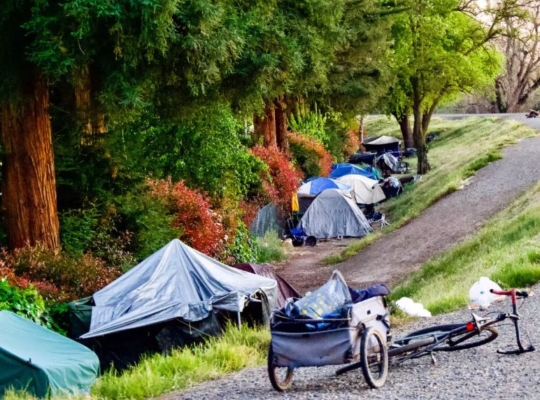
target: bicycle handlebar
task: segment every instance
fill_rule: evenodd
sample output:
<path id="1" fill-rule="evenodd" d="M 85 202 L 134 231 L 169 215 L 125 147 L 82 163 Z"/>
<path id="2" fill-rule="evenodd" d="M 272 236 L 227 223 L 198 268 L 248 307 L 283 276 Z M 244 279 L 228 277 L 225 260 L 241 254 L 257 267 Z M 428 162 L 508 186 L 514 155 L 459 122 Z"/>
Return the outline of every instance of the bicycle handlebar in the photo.
<path id="1" fill-rule="evenodd" d="M 513 296 L 521 297 L 525 298 L 529 297 L 529 292 L 525 291 L 519 291 L 515 289 L 513 289 L 505 291 L 501 291 L 493 289 L 490 289 L 490 292 L 496 295 Z"/>

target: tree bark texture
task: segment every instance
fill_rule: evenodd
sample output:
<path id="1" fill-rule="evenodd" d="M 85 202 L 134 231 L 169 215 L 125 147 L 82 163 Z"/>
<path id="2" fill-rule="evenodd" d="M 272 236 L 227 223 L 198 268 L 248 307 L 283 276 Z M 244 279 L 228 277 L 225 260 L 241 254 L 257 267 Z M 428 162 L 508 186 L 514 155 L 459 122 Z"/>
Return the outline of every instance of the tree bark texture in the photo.
<path id="1" fill-rule="evenodd" d="M 258 139 L 262 137 L 263 139 L 263 146 L 268 147 L 277 146 L 276 137 L 276 127 L 275 110 L 273 105 L 267 105 L 265 108 L 265 113 L 263 117 L 255 116 L 254 121 L 254 136 Z"/>
<path id="2" fill-rule="evenodd" d="M 106 131 L 105 124 L 105 118 L 103 114 L 99 112 L 94 96 L 95 90 L 95 85 L 89 67 L 80 69 L 78 74 L 78 78 L 74 88 L 75 105 L 78 118 L 81 123 L 81 131 L 82 135 L 81 140 L 81 145 L 94 146 L 102 139 Z"/>
<path id="3" fill-rule="evenodd" d="M 414 143 L 413 134 L 411 127 L 410 121 L 410 117 L 409 113 L 404 113 L 400 115 L 394 115 L 400 127 L 402 135 L 404 147 L 405 149 L 414 147 Z"/>
<path id="4" fill-rule="evenodd" d="M 276 137 L 276 142 L 278 147 L 282 152 L 287 154 L 289 151 L 287 122 L 286 105 L 284 101 L 278 99 L 274 102 L 275 106 L 275 115 Z"/>
<path id="5" fill-rule="evenodd" d="M 28 82 L 25 91 L 28 96 L 28 101 L 19 107 L 4 105 L 0 111 L 1 136 L 4 148 L 2 205 L 4 214 L 9 248 L 13 249 L 22 247 L 28 244 L 33 245 L 40 243 L 53 250 L 60 246 L 53 148 L 52 143 L 52 130 L 48 111 L 49 95 L 47 83 L 43 77 L 37 76 L 32 82 Z"/>

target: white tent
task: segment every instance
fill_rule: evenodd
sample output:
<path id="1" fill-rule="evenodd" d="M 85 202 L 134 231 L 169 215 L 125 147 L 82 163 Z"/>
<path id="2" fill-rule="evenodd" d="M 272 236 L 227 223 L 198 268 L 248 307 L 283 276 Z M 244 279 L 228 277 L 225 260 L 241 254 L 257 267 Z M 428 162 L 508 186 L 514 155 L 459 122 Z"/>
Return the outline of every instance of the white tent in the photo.
<path id="1" fill-rule="evenodd" d="M 376 145 L 382 145 L 396 143 L 400 143 L 401 141 L 397 138 L 384 135 L 376 138 L 366 138 L 366 140 L 364 140 L 363 144 Z"/>
<path id="2" fill-rule="evenodd" d="M 299 225 L 307 235 L 319 238 L 346 237 L 361 237 L 372 231 L 371 226 L 352 198 L 343 194 L 338 189 L 327 189 L 317 196 L 302 218 Z"/>
<path id="3" fill-rule="evenodd" d="M 352 187 L 352 191 L 356 203 L 368 205 L 378 203 L 384 200 L 386 197 L 378 181 L 370 179 L 361 175 L 345 175 L 336 179 L 339 181 Z"/>

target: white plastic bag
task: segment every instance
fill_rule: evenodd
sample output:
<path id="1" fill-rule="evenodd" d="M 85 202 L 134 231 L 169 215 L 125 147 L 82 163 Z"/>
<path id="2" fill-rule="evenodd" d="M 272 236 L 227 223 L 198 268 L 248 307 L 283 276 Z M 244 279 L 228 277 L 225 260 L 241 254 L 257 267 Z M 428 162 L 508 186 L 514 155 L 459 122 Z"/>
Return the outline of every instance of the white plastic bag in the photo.
<path id="1" fill-rule="evenodd" d="M 470 301 L 469 308 L 486 308 L 490 306 L 494 301 L 499 301 L 505 297 L 503 296 L 495 295 L 489 291 L 492 289 L 497 290 L 501 290 L 501 287 L 496 283 L 486 277 L 482 277 L 470 288 L 469 295 Z"/>
<path id="2" fill-rule="evenodd" d="M 420 317 L 432 317 L 431 312 L 424 308 L 424 306 L 420 303 L 415 302 L 411 299 L 407 297 L 403 297 L 397 301 L 396 300 L 396 304 L 400 310 L 407 314 L 411 316 Z"/>

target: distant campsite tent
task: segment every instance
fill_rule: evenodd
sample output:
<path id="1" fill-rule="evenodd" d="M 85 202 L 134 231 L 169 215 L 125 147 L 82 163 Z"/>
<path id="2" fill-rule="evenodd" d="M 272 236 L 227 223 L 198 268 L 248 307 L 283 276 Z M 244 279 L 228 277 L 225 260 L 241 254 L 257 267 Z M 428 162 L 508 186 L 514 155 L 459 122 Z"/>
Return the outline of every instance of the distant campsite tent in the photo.
<path id="1" fill-rule="evenodd" d="M 338 178 L 339 181 L 351 186 L 354 198 L 357 204 L 368 205 L 378 203 L 384 200 L 386 197 L 378 181 L 359 175 L 346 175 Z"/>
<path id="2" fill-rule="evenodd" d="M 1 398 L 7 389 L 23 390 L 38 397 L 54 396 L 63 397 L 82 395 L 89 393 L 91 387 L 99 373 L 99 360 L 95 353 L 84 346 L 72 340 L 38 325 L 26 319 L 7 311 L 0 311 L 0 318 L 0 393 Z"/>
<path id="3" fill-rule="evenodd" d="M 348 195 L 353 188 L 346 184 L 339 182 L 335 179 L 320 177 L 312 179 L 300 186 L 297 192 L 299 203 L 299 213 L 304 214 L 312 203 L 315 197 L 325 190 L 330 189 L 337 189 L 342 191 Z"/>
<path id="4" fill-rule="evenodd" d="M 329 189 L 318 195 L 302 218 L 299 224 L 306 234 L 317 238 L 348 237 L 361 237 L 372 231 L 369 223 L 352 198 L 344 195 L 339 190 L 333 189 Z"/>
<path id="5" fill-rule="evenodd" d="M 336 179 L 340 177 L 345 175 L 352 174 L 362 175 L 367 177 L 371 179 L 376 179 L 376 176 L 370 171 L 366 169 L 361 168 L 355 165 L 347 163 L 342 163 L 334 166 L 332 171 L 329 176 L 329 178 Z"/>
<path id="6" fill-rule="evenodd" d="M 242 270 L 273 279 L 275 279 L 278 285 L 276 308 L 281 309 L 285 305 L 288 298 L 298 298 L 302 297 L 295 289 L 278 274 L 274 270 L 271 266 L 267 264 L 262 264 L 243 263 L 234 265 L 234 267 Z"/>
<path id="7" fill-rule="evenodd" d="M 276 206 L 270 203 L 265 206 L 259 210 L 255 218 L 250 225 L 249 229 L 251 233 L 255 236 L 260 237 L 264 237 L 267 232 L 271 230 L 276 231 L 280 237 L 283 233 L 283 229 L 280 225 Z"/>
<path id="8" fill-rule="evenodd" d="M 299 197 L 315 197 L 323 191 L 327 189 L 337 189 L 341 190 L 345 192 L 350 192 L 352 188 L 348 185 L 340 182 L 336 180 L 329 178 L 319 177 L 301 185 L 297 192 Z"/>
<path id="9" fill-rule="evenodd" d="M 380 155 L 388 151 L 395 152 L 399 151 L 400 140 L 396 138 L 388 136 L 380 136 L 378 137 L 370 137 L 365 139 L 362 144 L 367 151 L 373 151 Z"/>
<path id="10" fill-rule="evenodd" d="M 83 312 L 91 310 L 90 330 L 81 339 L 110 337 L 115 346 L 124 344 L 130 339 L 134 340 L 142 336 L 142 342 L 138 342 L 131 347 L 142 346 L 141 352 L 156 350 L 167 350 L 171 347 L 187 343 L 206 335 L 220 333 L 220 324 L 216 311 L 230 313 L 239 317 L 247 309 L 255 307 L 262 316 L 268 316 L 275 305 L 277 293 L 277 284 L 275 280 L 251 274 L 225 265 L 197 251 L 175 239 L 103 289 L 95 293 L 89 301 L 91 308 L 81 302 L 69 304 L 72 311 L 80 322 L 89 316 Z M 143 348 L 153 343 L 153 349 Z"/>

